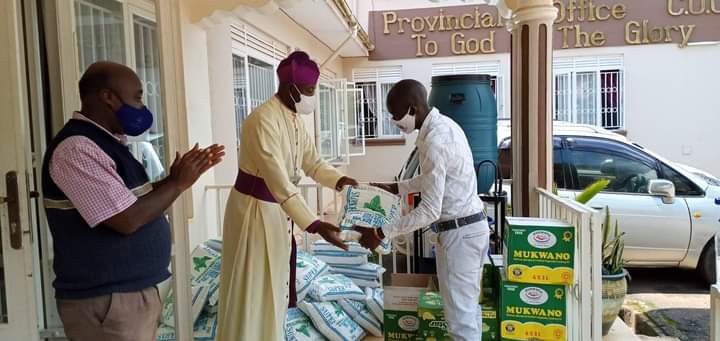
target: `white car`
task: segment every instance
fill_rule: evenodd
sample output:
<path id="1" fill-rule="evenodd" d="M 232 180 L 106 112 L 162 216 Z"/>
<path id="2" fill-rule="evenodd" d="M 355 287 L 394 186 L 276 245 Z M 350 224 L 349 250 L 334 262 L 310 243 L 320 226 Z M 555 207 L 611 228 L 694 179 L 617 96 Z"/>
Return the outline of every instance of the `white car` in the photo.
<path id="1" fill-rule="evenodd" d="M 626 233 L 624 257 L 630 267 L 678 267 L 698 270 L 703 279 L 709 283 L 715 282 L 715 259 L 714 236 L 720 229 L 720 180 L 705 172 L 667 160 L 620 135 L 598 127 L 557 122 L 554 126 L 554 181 L 557 185 L 559 196 L 572 199 L 588 185 L 601 178 L 610 180 L 610 185 L 589 202 L 589 206 L 600 209 L 608 206 L 613 220 L 618 222 L 620 230 Z M 511 179 L 510 125 L 508 121 L 500 121 L 498 125 L 499 163 L 504 178 Z M 418 174 L 417 160 L 411 155 L 398 178 L 405 179 Z"/>

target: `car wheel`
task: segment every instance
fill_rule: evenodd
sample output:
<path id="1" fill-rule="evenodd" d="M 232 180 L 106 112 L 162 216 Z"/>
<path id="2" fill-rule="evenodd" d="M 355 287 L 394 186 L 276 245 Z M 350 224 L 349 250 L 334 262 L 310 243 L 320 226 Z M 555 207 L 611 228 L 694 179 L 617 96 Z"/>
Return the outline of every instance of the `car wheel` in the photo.
<path id="1" fill-rule="evenodd" d="M 711 240 L 706 246 L 701 256 L 700 261 L 698 265 L 697 270 L 703 281 L 708 284 L 714 284 L 716 281 L 716 260 L 714 240 Z"/>

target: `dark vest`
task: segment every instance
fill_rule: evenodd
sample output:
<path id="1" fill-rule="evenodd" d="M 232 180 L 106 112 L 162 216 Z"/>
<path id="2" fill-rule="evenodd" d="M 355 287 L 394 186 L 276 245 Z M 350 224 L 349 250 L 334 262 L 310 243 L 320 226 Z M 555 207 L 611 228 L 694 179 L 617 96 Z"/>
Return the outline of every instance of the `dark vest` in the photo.
<path id="1" fill-rule="evenodd" d="M 42 169 L 42 185 L 48 224 L 53 238 L 54 248 L 54 269 L 56 276 L 53 285 L 56 291 L 56 299 L 80 299 L 106 295 L 115 292 L 132 292 L 156 285 L 169 277 L 171 242 L 170 226 L 164 215 L 139 228 L 136 232 L 128 236 L 119 233 L 103 224 L 91 228 L 51 178 L 49 172 L 49 162 L 57 146 L 64 140 L 72 136 L 83 136 L 91 140 L 115 162 L 117 172 L 127 187 L 140 196 L 145 195 L 138 190 L 144 188 L 147 193 L 151 185 L 142 165 L 133 157 L 128 148 L 106 132 L 89 122 L 71 119 L 47 147 Z"/>

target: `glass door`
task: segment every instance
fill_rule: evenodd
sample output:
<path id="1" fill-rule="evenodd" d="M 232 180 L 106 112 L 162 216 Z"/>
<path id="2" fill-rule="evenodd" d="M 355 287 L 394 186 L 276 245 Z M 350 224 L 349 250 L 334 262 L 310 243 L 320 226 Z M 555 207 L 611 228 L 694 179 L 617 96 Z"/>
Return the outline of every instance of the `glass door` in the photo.
<path id="1" fill-rule="evenodd" d="M 0 103 L 4 104 L 3 123 L 0 127 L 0 340 L 34 340 L 38 338 L 32 267 L 33 269 L 31 226 L 29 208 L 30 197 L 28 189 L 28 171 L 31 158 L 29 115 L 24 55 L 24 39 L 22 1 L 16 0 L 0 1 L 0 21 L 5 24 L 0 26 L 0 73 L 4 75 L 0 87 Z"/>

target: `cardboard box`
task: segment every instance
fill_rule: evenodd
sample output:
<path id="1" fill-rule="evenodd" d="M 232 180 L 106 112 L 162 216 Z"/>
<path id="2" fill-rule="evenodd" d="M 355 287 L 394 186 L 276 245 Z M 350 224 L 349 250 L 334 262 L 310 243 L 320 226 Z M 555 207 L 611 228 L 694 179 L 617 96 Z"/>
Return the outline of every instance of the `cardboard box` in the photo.
<path id="1" fill-rule="evenodd" d="M 566 286 L 562 285 L 529 284 L 512 282 L 504 280 L 502 284 L 500 312 L 500 328 L 502 340 L 531 340 L 554 341 L 565 341 L 567 336 L 567 315 Z"/>
<path id="2" fill-rule="evenodd" d="M 418 333 L 418 341 L 422 340 L 451 341 L 448 332 L 447 323 L 445 319 L 443 307 L 443 299 L 439 292 L 431 291 L 422 291 L 418 304 L 417 315 L 420 321 L 420 327 Z"/>
<path id="3" fill-rule="evenodd" d="M 489 303 L 496 306 L 499 299 L 500 268 L 503 266 L 503 255 L 492 255 L 492 262 L 489 257 L 486 257 L 483 267 L 483 272 L 481 281 L 480 303 L 481 304 Z"/>
<path id="4" fill-rule="evenodd" d="M 482 335 L 482 341 L 500 341 L 500 322 L 498 318 L 497 304 L 484 304 L 479 308 L 479 313 L 482 317 L 481 329 Z"/>
<path id="5" fill-rule="evenodd" d="M 524 218 L 508 217 L 506 221 L 505 234 L 505 253 L 507 279 L 514 282 L 545 284 L 573 284 L 573 279 L 575 240 L 575 227 L 561 221 L 535 218 Z"/>
<path id="6" fill-rule="evenodd" d="M 384 287 L 384 337 L 385 341 L 415 341 L 420 327 L 420 319 L 418 319 L 418 304 L 421 293 L 430 289 L 435 286 L 432 275 L 420 274 L 392 274 L 391 279 L 391 285 Z"/>

